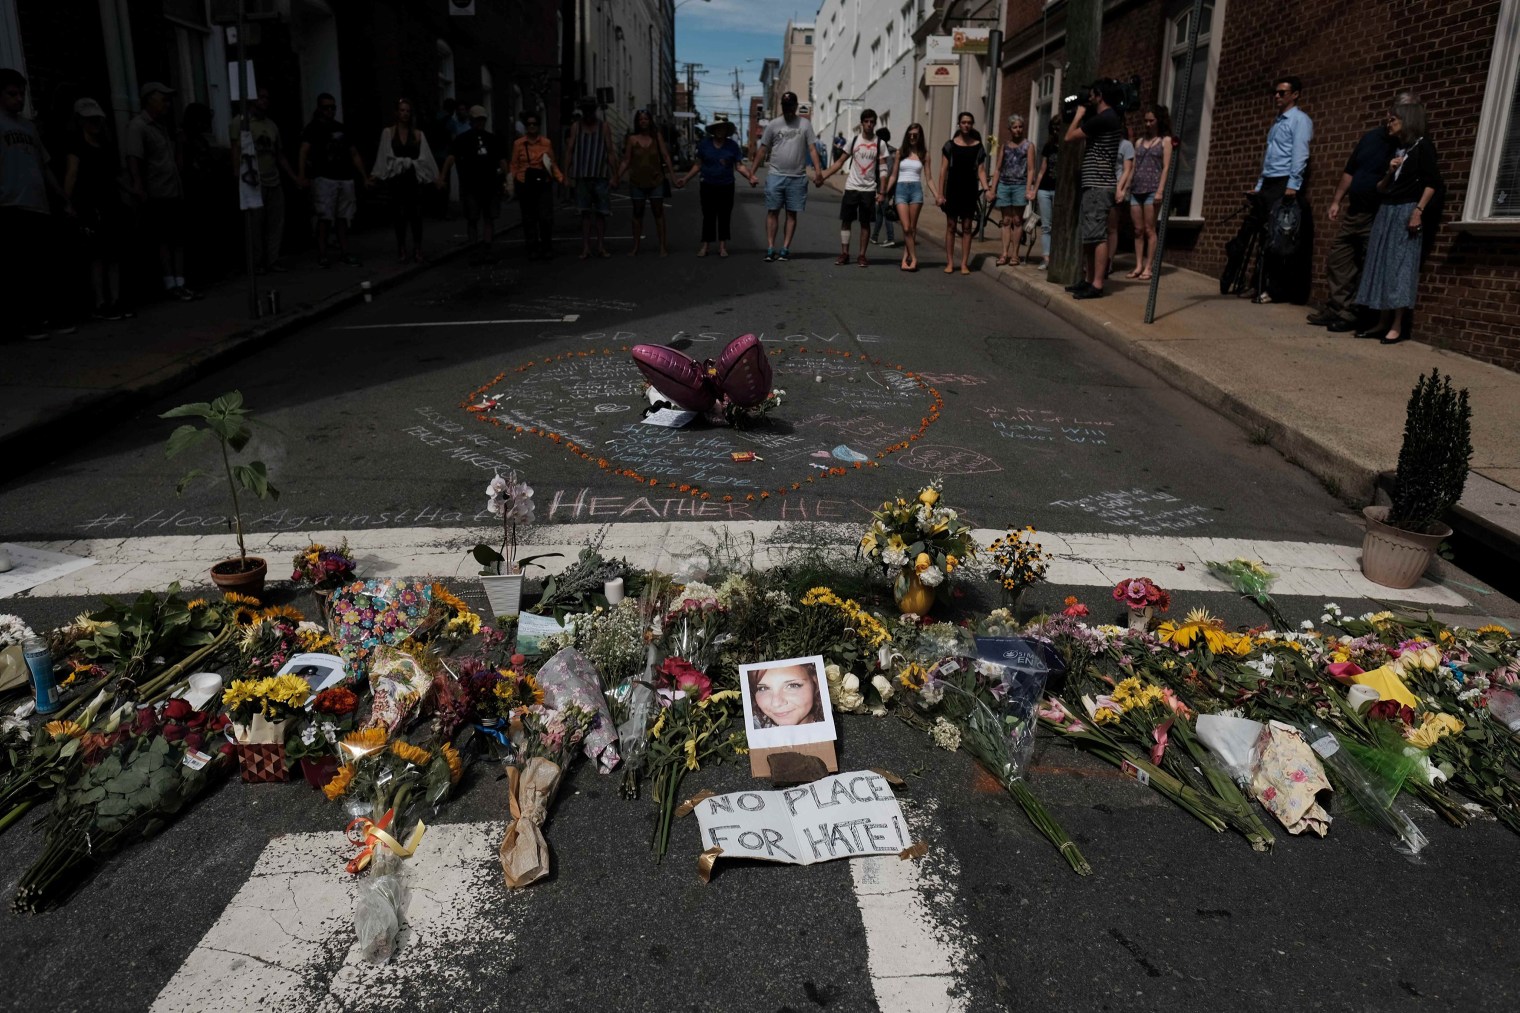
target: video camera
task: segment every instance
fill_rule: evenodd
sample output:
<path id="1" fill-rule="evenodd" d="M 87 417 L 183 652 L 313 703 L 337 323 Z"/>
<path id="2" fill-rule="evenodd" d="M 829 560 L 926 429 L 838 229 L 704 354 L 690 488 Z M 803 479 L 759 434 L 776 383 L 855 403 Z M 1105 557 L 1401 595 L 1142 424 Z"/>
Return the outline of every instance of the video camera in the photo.
<path id="1" fill-rule="evenodd" d="M 1089 116 L 1097 110 L 1087 97 L 1094 89 L 1104 94 L 1108 101 L 1121 115 L 1139 108 L 1141 79 L 1137 74 L 1126 81 L 1109 78 L 1100 79 L 1082 92 L 1064 96 L 1061 101 L 1061 114 L 1063 121 L 1070 122 L 1078 108 L 1085 107 Z"/>

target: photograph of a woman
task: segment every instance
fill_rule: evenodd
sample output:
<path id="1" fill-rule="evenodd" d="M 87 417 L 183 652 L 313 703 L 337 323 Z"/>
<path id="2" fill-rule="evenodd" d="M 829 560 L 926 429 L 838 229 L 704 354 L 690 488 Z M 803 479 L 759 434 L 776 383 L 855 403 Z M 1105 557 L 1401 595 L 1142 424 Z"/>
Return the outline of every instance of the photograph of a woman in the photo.
<path id="1" fill-rule="evenodd" d="M 740 667 L 740 682 L 743 693 L 747 737 L 751 748 L 766 748 L 834 740 L 835 734 L 822 656 L 761 662 Z"/>

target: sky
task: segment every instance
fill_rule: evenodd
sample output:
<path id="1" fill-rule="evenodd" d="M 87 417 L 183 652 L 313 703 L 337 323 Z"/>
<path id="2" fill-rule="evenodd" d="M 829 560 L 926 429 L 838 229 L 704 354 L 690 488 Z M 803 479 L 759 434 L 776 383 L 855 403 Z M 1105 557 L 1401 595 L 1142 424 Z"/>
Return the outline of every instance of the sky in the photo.
<path id="1" fill-rule="evenodd" d="M 819 6 L 817 0 L 680 0 L 675 14 L 677 81 L 685 81 L 685 68 L 680 65 L 688 61 L 702 64 L 706 73 L 697 75 L 697 110 L 708 120 L 714 111 L 747 113 L 750 97 L 763 95 L 759 77 L 764 57 L 781 58 L 784 31 L 788 21 L 811 22 Z M 745 90 L 737 103 L 732 92 L 735 68 L 739 69 L 739 81 Z"/>

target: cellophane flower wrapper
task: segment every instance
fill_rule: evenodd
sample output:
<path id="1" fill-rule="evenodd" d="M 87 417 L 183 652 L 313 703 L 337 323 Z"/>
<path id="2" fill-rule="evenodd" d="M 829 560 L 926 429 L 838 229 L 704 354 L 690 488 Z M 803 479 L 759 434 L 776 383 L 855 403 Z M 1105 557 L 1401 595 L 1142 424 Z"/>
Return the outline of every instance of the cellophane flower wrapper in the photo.
<path id="1" fill-rule="evenodd" d="M 1005 781 L 1024 777 L 1034 746 L 1039 704 L 1049 680 L 1064 671 L 1064 661 L 1048 642 L 1030 637 L 977 637 L 975 642 L 977 654 L 974 662 L 978 679 L 986 682 L 996 706 L 983 705 L 974 709 L 968 717 L 969 722 L 993 723 L 987 730 L 990 739 L 1001 744 L 1000 768 L 994 770 Z"/>
<path id="2" fill-rule="evenodd" d="M 595 723 L 586 733 L 582 743 L 583 752 L 596 766 L 599 773 L 608 773 L 619 763 L 618 734 L 595 666 L 574 648 L 568 647 L 556 653 L 538 672 L 536 678 L 544 693 L 546 707 L 557 710 L 573 705 L 597 716 Z"/>
<path id="3" fill-rule="evenodd" d="M 391 735 L 404 724 L 420 705 L 424 694 L 432 682 L 432 677 L 426 673 L 414 658 L 399 649 L 380 644 L 373 652 L 369 673 L 372 695 L 372 707 L 370 716 L 363 726 L 368 728 L 381 727 Z"/>
<path id="4" fill-rule="evenodd" d="M 364 959 L 373 964 L 385 964 L 394 953 L 411 892 L 405 878 L 403 859 L 382 848 L 377 850 L 368 875 L 359 880 L 355 901 L 354 920 L 357 941 Z"/>
<path id="5" fill-rule="evenodd" d="M 1394 836 L 1396 850 L 1412 860 L 1417 860 L 1428 842 L 1423 832 L 1418 829 L 1403 809 L 1395 803 L 1394 796 L 1376 775 L 1361 765 L 1351 751 L 1327 728 L 1314 721 L 1308 721 L 1304 727 L 1304 733 L 1314 751 L 1334 775 L 1337 786 L 1346 792 L 1374 823 Z"/>
<path id="6" fill-rule="evenodd" d="M 396 645 L 408 638 L 426 619 L 432 607 L 431 583 L 424 581 L 387 580 L 357 580 L 332 593 L 332 611 L 339 652 L 351 670 L 362 678 L 376 649 L 383 645 Z"/>

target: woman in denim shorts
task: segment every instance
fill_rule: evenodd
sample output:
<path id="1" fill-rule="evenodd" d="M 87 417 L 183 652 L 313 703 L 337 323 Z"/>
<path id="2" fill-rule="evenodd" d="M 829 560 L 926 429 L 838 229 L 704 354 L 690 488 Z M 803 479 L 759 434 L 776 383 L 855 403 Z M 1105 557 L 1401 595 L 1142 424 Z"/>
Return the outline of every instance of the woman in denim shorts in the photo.
<path id="1" fill-rule="evenodd" d="M 1026 123 L 1023 117 L 1015 114 L 1008 117 L 1009 139 L 999 143 L 992 162 L 998 172 L 995 184 L 988 189 L 988 199 L 1001 211 L 1002 253 L 996 261 L 997 265 L 1019 266 L 1018 249 L 1022 240 L 1023 210 L 1034 197 L 1030 173 L 1034 153 L 1032 143 L 1025 136 Z"/>
<path id="2" fill-rule="evenodd" d="M 887 192 L 894 194 L 900 224 L 903 231 L 905 247 L 899 268 L 904 271 L 917 271 L 916 240 L 918 219 L 921 212 L 926 188 L 932 192 L 930 165 L 924 130 L 921 124 L 913 123 L 907 128 L 888 183 Z"/>
<path id="3" fill-rule="evenodd" d="M 639 254 L 642 235 L 643 213 L 646 201 L 652 205 L 661 256 L 668 255 L 666 225 L 663 202 L 665 185 L 673 180 L 670 174 L 671 160 L 664 140 L 655 129 L 654 120 L 650 111 L 642 109 L 635 113 L 634 126 L 625 143 L 624 157 L 612 181 L 614 188 L 625 172 L 628 176 L 633 218 L 633 245 L 630 256 Z"/>
<path id="4" fill-rule="evenodd" d="M 1157 238 L 1156 207 L 1158 196 L 1163 192 L 1171 164 L 1172 153 L 1171 122 L 1166 106 L 1154 105 L 1146 108 L 1143 116 L 1144 136 L 1135 143 L 1134 173 L 1129 200 L 1136 256 L 1135 268 L 1124 276 L 1131 279 L 1150 280 L 1152 276 L 1151 259 L 1155 254 Z"/>

